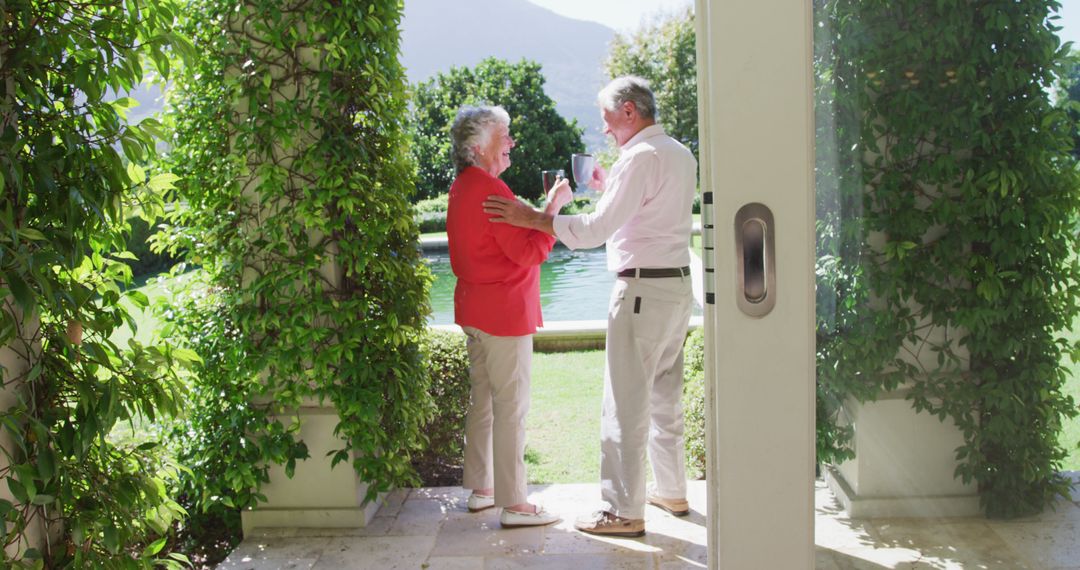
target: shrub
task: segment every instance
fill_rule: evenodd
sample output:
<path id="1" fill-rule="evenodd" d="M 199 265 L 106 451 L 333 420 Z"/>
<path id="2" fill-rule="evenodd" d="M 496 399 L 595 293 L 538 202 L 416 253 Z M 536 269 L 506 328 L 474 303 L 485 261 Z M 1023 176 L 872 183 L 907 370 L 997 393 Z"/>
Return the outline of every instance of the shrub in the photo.
<path id="1" fill-rule="evenodd" d="M 272 415 L 267 406 L 254 404 L 253 399 L 266 397 L 266 385 L 259 380 L 258 360 L 247 353 L 243 332 L 229 314 L 228 291 L 207 284 L 204 272 L 195 271 L 184 287 L 167 302 L 162 301 L 156 307 L 164 322 L 163 332 L 170 341 L 194 351 L 202 360 L 192 371 L 192 389 L 188 414 L 174 426 L 168 438 L 177 461 L 189 468 L 181 474 L 176 495 L 190 515 L 189 525 L 197 535 L 208 521 L 221 521 L 234 533 L 239 531 L 239 510 L 257 506 L 261 486 L 269 481 L 270 463 L 285 464 L 290 473 L 296 461 L 308 458 L 306 446 L 292 438 L 292 430 Z"/>
<path id="2" fill-rule="evenodd" d="M 184 515 L 165 489 L 175 470 L 161 459 L 154 441 L 132 444 L 109 439 L 114 425 L 171 416 L 183 410 L 183 387 L 175 374 L 188 355 L 165 344 L 114 343 L 110 337 L 125 322 L 134 322 L 134 308 L 146 306 L 146 296 L 131 289 L 131 270 L 118 260 L 127 259 L 125 220 L 134 214 L 155 219 L 175 176 L 148 167 L 163 133 L 157 120 L 128 121 L 135 100 L 117 95 L 136 86 L 151 68 L 168 77 L 172 48 L 190 54 L 186 40 L 169 25 L 182 6 L 171 1 L 55 0 L 11 0 L 4 3 L 0 42 L 0 83 L 4 88 L 0 149 L 0 346 L 6 354 L 0 372 L 0 390 L 5 394 L 0 423 L 0 568 L 124 568 L 181 567 L 181 560 L 160 556 L 169 525 Z M 41 546 L 37 531 L 44 527 L 51 540 Z"/>
<path id="3" fill-rule="evenodd" d="M 420 200 L 413 205 L 415 213 L 421 215 L 431 213 L 445 213 L 448 208 L 448 193 L 444 193 L 437 196 Z"/>
<path id="4" fill-rule="evenodd" d="M 131 269 L 134 278 L 156 274 L 167 270 L 177 261 L 177 257 L 167 252 L 155 252 L 152 243 L 151 235 L 154 231 L 154 227 L 149 223 L 141 218 L 132 218 L 127 221 L 131 229 L 127 239 L 127 251 L 131 252 L 137 259 L 126 259 L 125 262 Z"/>
<path id="5" fill-rule="evenodd" d="M 572 200 L 559 212 L 564 215 L 570 215 L 585 214 L 593 212 L 595 208 L 595 202 L 590 198 L 579 196 L 574 196 Z"/>
<path id="6" fill-rule="evenodd" d="M 705 436 L 706 422 L 704 368 L 704 331 L 699 328 L 688 335 L 684 345 L 684 374 L 683 403 L 685 423 L 685 445 L 688 477 L 699 478 L 705 476 L 706 462 L 706 440 Z"/>
<path id="7" fill-rule="evenodd" d="M 446 212 L 428 212 L 430 213 L 420 214 L 415 217 L 420 233 L 434 233 L 446 231 Z"/>
<path id="8" fill-rule="evenodd" d="M 423 348 L 431 381 L 429 392 L 436 408 L 433 417 L 423 429 L 429 442 L 426 448 L 418 457 L 423 461 L 436 461 L 442 464 L 460 464 L 464 445 L 464 426 L 470 398 L 469 363 L 465 337 L 459 334 L 429 329 Z"/>

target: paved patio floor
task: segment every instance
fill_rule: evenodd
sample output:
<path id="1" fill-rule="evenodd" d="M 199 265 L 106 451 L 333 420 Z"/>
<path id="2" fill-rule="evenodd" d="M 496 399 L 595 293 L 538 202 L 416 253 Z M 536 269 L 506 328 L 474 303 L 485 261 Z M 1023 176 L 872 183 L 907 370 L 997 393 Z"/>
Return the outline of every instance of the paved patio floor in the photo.
<path id="1" fill-rule="evenodd" d="M 379 570 L 400 569 L 495 570 L 525 568 L 588 570 L 595 569 L 663 569 L 706 568 L 706 488 L 703 481 L 690 483 L 691 515 L 679 519 L 651 506 L 646 511 L 647 535 L 638 539 L 599 538 L 573 531 L 572 520 L 596 507 L 599 495 L 598 484 L 530 486 L 530 497 L 566 519 L 549 527 L 504 530 L 499 527 L 496 509 L 470 515 L 464 505 L 467 493 L 459 488 L 402 489 L 390 494 L 370 526 L 362 529 L 267 529 L 247 538 L 218 568 L 224 570 L 310 569 L 329 570 Z M 1060 501 L 1056 509 L 1037 517 L 1005 522 L 982 519 L 894 519 L 852 520 L 846 517 L 824 482 L 816 483 L 816 565 L 818 569 L 983 569 L 1080 570 L 1080 507 L 1076 502 Z"/>

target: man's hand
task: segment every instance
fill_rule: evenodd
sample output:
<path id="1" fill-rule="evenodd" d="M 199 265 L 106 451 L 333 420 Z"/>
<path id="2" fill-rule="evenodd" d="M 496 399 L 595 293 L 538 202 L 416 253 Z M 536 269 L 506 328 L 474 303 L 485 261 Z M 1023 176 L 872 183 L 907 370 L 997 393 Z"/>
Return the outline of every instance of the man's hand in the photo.
<path id="1" fill-rule="evenodd" d="M 549 234 L 554 235 L 552 223 L 553 215 L 538 211 L 516 199 L 495 195 L 489 195 L 483 203 L 484 212 L 493 215 L 489 220 L 496 223 L 506 223 L 514 226 L 539 230 Z"/>
<path id="2" fill-rule="evenodd" d="M 521 227 L 530 227 L 529 222 L 538 212 L 519 200 L 491 194 L 483 203 L 484 213 L 495 214 L 488 220 L 498 223 L 504 223 Z"/>
<path id="3" fill-rule="evenodd" d="M 597 163 L 592 173 L 592 176 L 589 182 L 589 186 L 599 192 L 604 192 L 607 175 L 607 171 Z"/>

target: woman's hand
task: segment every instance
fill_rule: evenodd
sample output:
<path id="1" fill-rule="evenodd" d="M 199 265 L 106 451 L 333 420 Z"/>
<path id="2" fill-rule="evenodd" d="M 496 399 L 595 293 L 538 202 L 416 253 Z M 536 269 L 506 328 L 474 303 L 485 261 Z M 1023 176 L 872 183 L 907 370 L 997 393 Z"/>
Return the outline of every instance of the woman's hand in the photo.
<path id="1" fill-rule="evenodd" d="M 545 213 L 553 215 L 558 213 L 562 208 L 572 200 L 572 192 L 567 178 L 559 178 L 556 183 L 549 191 L 547 195 L 547 204 L 545 208 Z"/>

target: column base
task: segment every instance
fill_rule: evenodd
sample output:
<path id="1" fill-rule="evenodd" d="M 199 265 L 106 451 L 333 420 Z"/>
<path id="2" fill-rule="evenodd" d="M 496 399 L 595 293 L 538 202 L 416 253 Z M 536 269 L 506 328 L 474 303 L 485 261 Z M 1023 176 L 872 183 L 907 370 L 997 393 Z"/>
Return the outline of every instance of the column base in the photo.
<path id="1" fill-rule="evenodd" d="M 982 516 L 978 495 L 913 496 L 858 496 L 836 468 L 829 465 L 824 472 L 826 483 L 850 518 L 941 518 Z"/>
<path id="2" fill-rule="evenodd" d="M 334 408 L 311 405 L 299 409 L 301 426 L 299 436 L 307 445 L 310 456 L 307 460 L 297 462 L 292 478 L 288 477 L 282 465 L 272 465 L 269 471 L 269 482 L 263 485 L 261 492 L 268 500 L 241 514 L 244 535 L 257 528 L 342 528 L 363 527 L 370 523 L 381 505 L 386 493 L 381 493 L 374 501 L 363 502 L 369 486 L 358 477 L 349 461 L 343 461 L 332 469 L 328 454 L 346 444 L 333 432 L 339 420 Z"/>
<path id="3" fill-rule="evenodd" d="M 315 509 L 261 507 L 241 513 L 242 531 L 245 536 L 250 535 L 252 531 L 258 528 L 357 528 L 367 526 L 372 520 L 382 503 L 382 496 L 377 500 L 372 502 L 366 507 L 351 507 L 335 509 L 329 508 L 313 508 Z"/>

